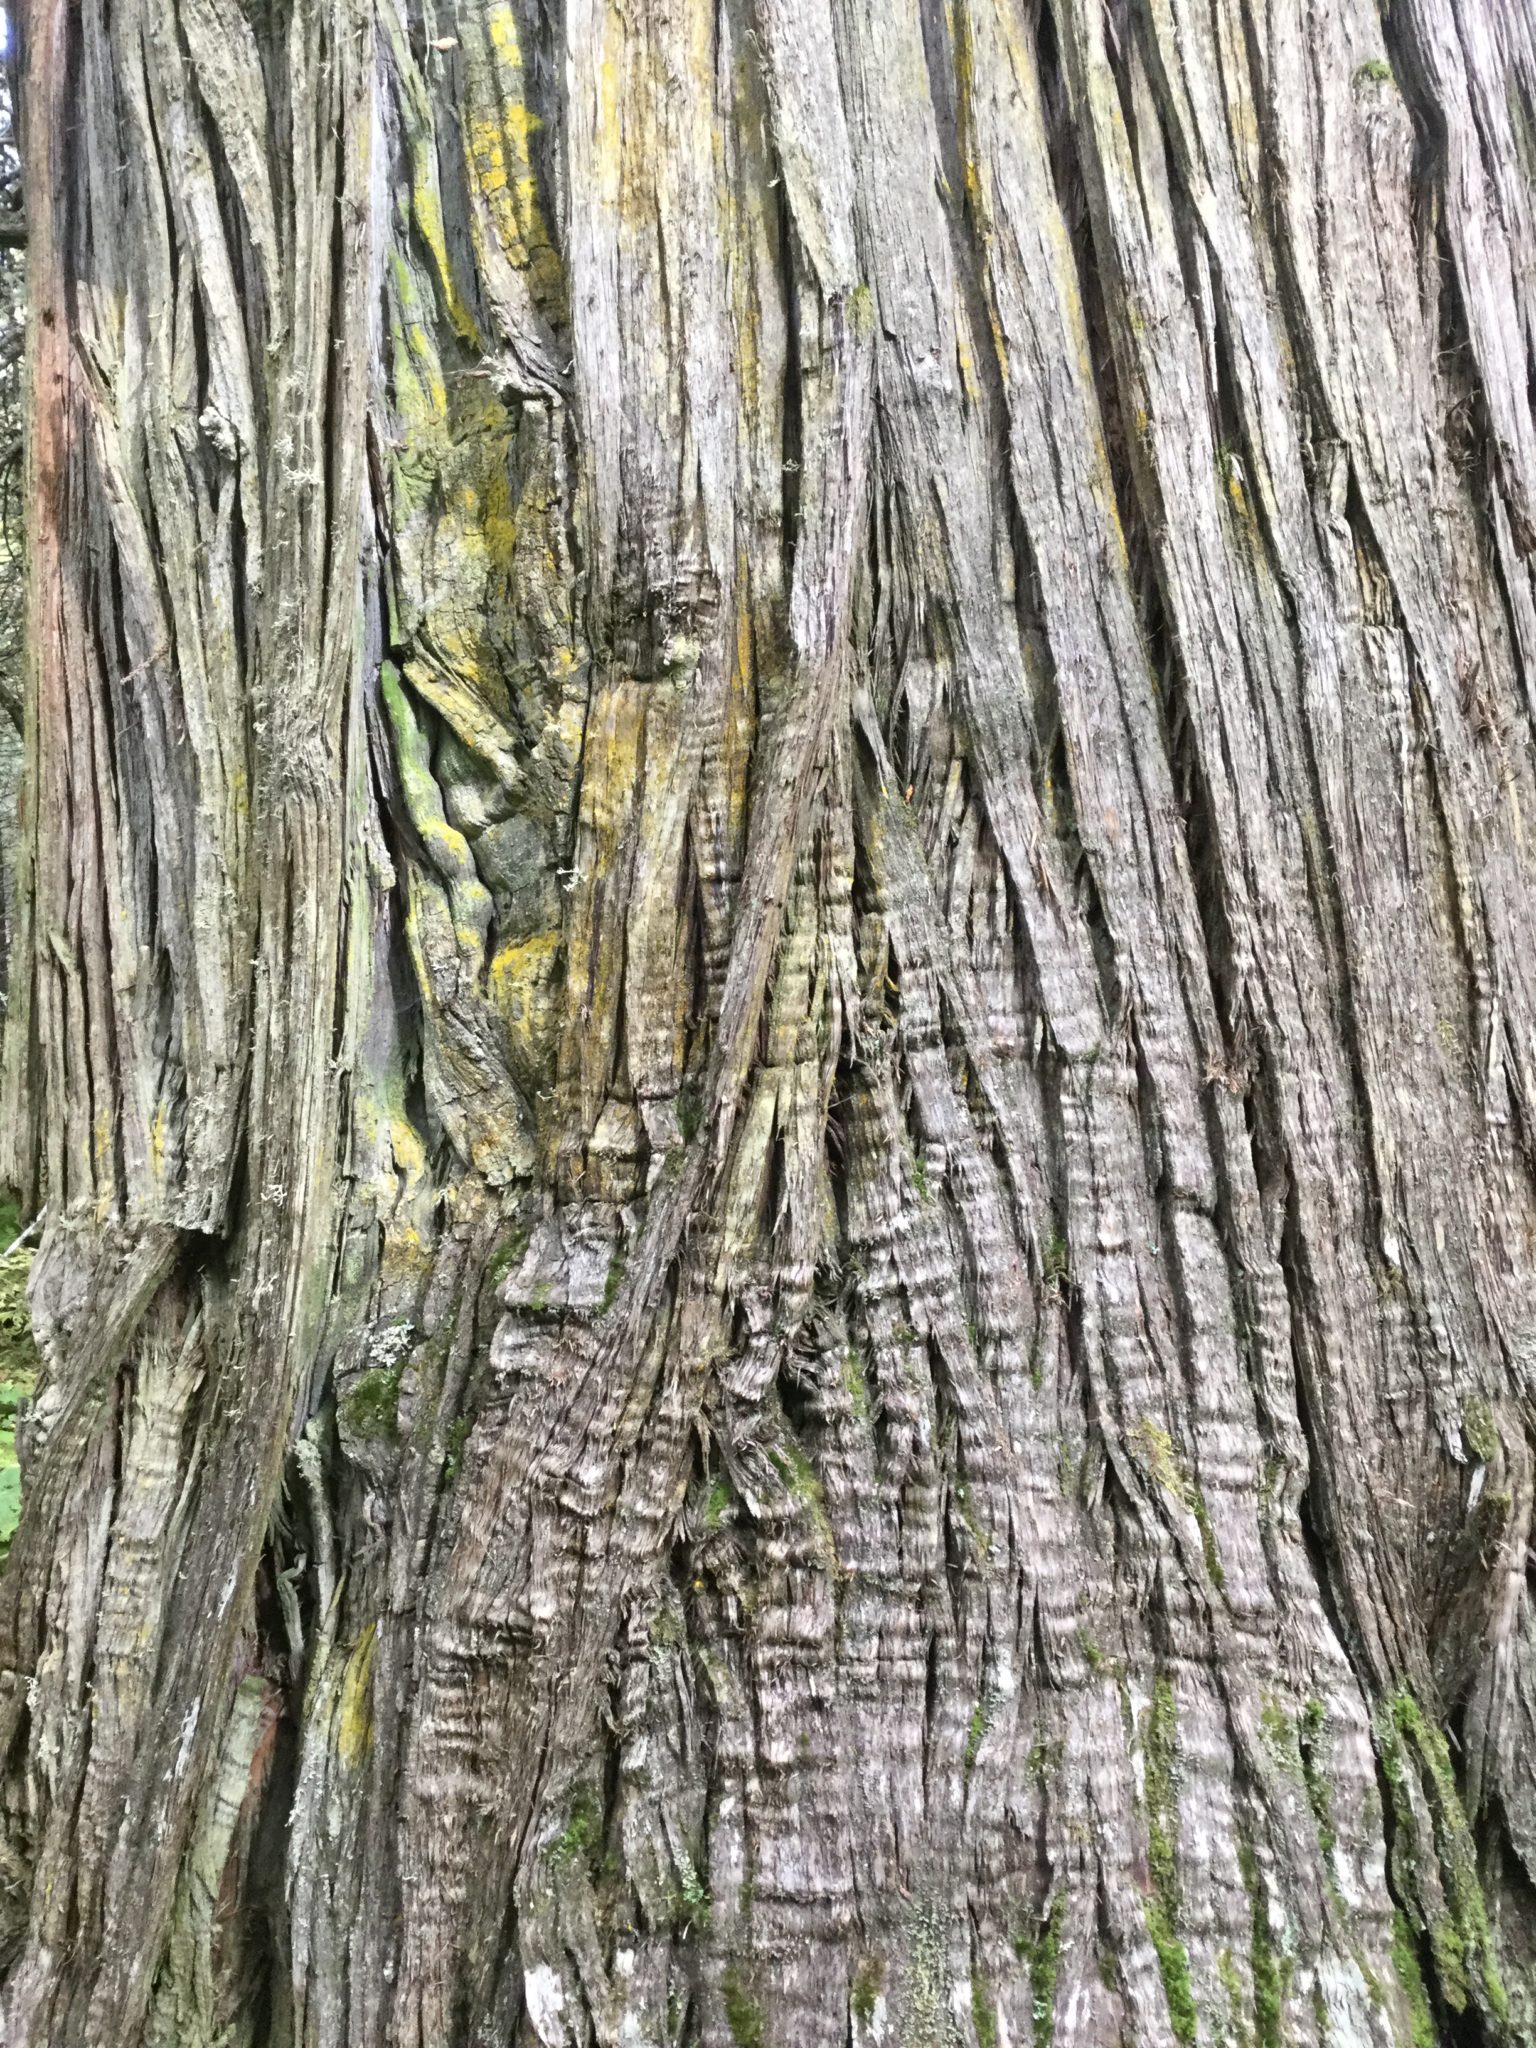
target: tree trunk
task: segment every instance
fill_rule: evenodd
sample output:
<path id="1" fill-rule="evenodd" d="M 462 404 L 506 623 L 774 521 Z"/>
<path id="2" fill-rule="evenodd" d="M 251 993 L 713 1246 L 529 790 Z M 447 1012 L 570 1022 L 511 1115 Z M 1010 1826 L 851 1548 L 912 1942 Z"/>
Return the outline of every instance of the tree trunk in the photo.
<path id="1" fill-rule="evenodd" d="M 46 1222 L 31 1289 L 44 1375 L 23 1432 L 24 1512 L 0 1595 L 0 2033 L 13 2048 L 998 2048 L 1536 2042 L 1536 1620 L 1529 1596 L 1536 1374 L 1536 17 L 1518 0 L 564 0 L 29 0 L 21 11 L 31 336 L 28 772 L 0 1166 Z"/>

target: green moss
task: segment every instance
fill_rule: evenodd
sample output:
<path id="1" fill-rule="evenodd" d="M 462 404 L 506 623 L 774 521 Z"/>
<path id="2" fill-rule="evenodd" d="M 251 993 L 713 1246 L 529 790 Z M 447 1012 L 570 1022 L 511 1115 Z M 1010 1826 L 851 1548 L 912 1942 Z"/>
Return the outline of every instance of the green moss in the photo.
<path id="1" fill-rule="evenodd" d="M 1150 1417 L 1142 1417 L 1130 1432 L 1131 1441 L 1159 1485 L 1182 1503 L 1186 1498 L 1185 1487 L 1169 1432 Z"/>
<path id="2" fill-rule="evenodd" d="M 910 1177 L 919 1202 L 926 1205 L 932 1199 L 927 1174 L 926 1161 L 920 1153 L 913 1153 L 910 1163 Z"/>
<path id="3" fill-rule="evenodd" d="M 1285 1709 L 1273 1696 L 1265 1695 L 1260 1708 L 1260 1729 L 1265 1748 L 1277 1767 L 1297 1781 L 1303 1780 L 1304 1775 L 1297 1734 Z"/>
<path id="4" fill-rule="evenodd" d="M 704 1523 L 706 1530 L 713 1532 L 721 1526 L 734 1496 L 730 1482 L 722 1475 L 714 1481 L 705 1504 Z"/>
<path id="5" fill-rule="evenodd" d="M 1400 1909 L 1394 1912 L 1391 1957 L 1394 1973 L 1409 2007 L 1412 2048 L 1436 2048 L 1436 2031 L 1411 1927 Z"/>
<path id="6" fill-rule="evenodd" d="M 685 1849 L 678 1849 L 675 1853 L 678 1864 L 678 1880 L 673 1900 L 674 1917 L 678 1924 L 693 1929 L 708 1927 L 711 1915 L 711 1902 L 708 1887 L 694 1862 Z"/>
<path id="7" fill-rule="evenodd" d="M 675 1612 L 669 1606 L 661 1606 L 652 1617 L 649 1630 L 649 1638 L 652 1645 L 663 1648 L 674 1648 L 683 1641 L 683 1629 Z"/>
<path id="8" fill-rule="evenodd" d="M 989 1556 L 992 1548 L 991 1539 L 976 1516 L 971 1506 L 970 1486 L 963 1482 L 957 1482 L 953 1489 L 953 1497 L 958 1514 L 979 1556 L 985 1558 Z"/>
<path id="9" fill-rule="evenodd" d="M 1036 1931 L 1024 1930 L 1014 1939 L 1015 1953 L 1027 1964 L 1031 1996 L 1032 2031 L 1035 2048 L 1048 2048 L 1053 2034 L 1056 1991 L 1065 1907 L 1065 1896 L 1058 1893 L 1052 1901 L 1049 1912 Z"/>
<path id="10" fill-rule="evenodd" d="M 1487 1402 L 1478 1397 L 1474 1397 L 1466 1403 L 1462 1418 L 1462 1435 L 1477 1459 L 1484 1464 L 1492 1464 L 1500 1455 L 1502 1442 L 1493 1411 Z"/>
<path id="11" fill-rule="evenodd" d="M 1434 1853 L 1449 1912 L 1424 1912 L 1439 1992 L 1452 2011 L 1463 2012 L 1473 1994 L 1501 2022 L 1508 2016 L 1509 2000 L 1499 1972 L 1471 1835 L 1463 1811 L 1444 1735 L 1425 1715 L 1406 1687 L 1390 1698 L 1378 1720 L 1378 1747 L 1395 1812 L 1394 1867 L 1411 1883 L 1419 1856 Z M 1408 1773 L 1416 1766 L 1431 1803 L 1435 1840 L 1427 1844 L 1419 1839 Z M 1424 1905 L 1422 1889 L 1414 1886 L 1422 1912 Z"/>
<path id="12" fill-rule="evenodd" d="M 868 1389 L 861 1358 L 857 1351 L 851 1348 L 845 1352 L 843 1362 L 843 1381 L 855 1418 L 862 1423 L 869 1423 L 871 1411 Z"/>
<path id="13" fill-rule="evenodd" d="M 1069 1277 L 1069 1249 L 1065 1238 L 1060 1233 L 1053 1233 L 1046 1242 L 1042 1256 L 1042 1278 L 1046 1289 L 1060 1291 L 1065 1288 Z"/>
<path id="14" fill-rule="evenodd" d="M 850 1994 L 850 2008 L 853 2015 L 863 2025 L 868 2025 L 873 2018 L 883 1980 L 884 1970 L 883 1960 L 867 1952 L 860 1960 L 852 1984 Z"/>
<path id="15" fill-rule="evenodd" d="M 703 1114 L 703 1101 L 702 1094 L 696 1082 L 690 1079 L 684 1081 L 678 1092 L 677 1105 L 678 1127 L 685 1144 L 691 1143 L 701 1126 Z"/>
<path id="16" fill-rule="evenodd" d="M 1059 1770 L 1062 1758 L 1062 1744 L 1058 1741 L 1052 1742 L 1038 1737 L 1032 1744 L 1026 1759 L 1027 1770 L 1036 1783 L 1043 1788 L 1046 1784 Z"/>
<path id="17" fill-rule="evenodd" d="M 602 1313 L 607 1313 L 616 1299 L 626 1271 L 627 1261 L 624 1252 L 616 1249 L 612 1257 L 606 1278 L 600 1309 Z"/>
<path id="18" fill-rule="evenodd" d="M 849 319 L 853 334 L 863 337 L 872 332 L 875 318 L 874 298 L 870 287 L 866 282 L 859 282 L 849 294 Z"/>
<path id="19" fill-rule="evenodd" d="M 1394 75 L 1390 66 L 1383 58 L 1373 57 L 1362 63 L 1355 72 L 1355 82 L 1357 86 L 1367 82 L 1373 82 L 1390 84 L 1394 82 Z"/>
<path id="20" fill-rule="evenodd" d="M 722 1991 L 728 2025 L 737 2048 L 763 2048 L 765 2037 L 765 2024 L 762 2009 L 753 1995 L 741 1966 L 734 1961 L 727 1965 L 722 1981 Z"/>
<path id="21" fill-rule="evenodd" d="M 549 1861 L 558 1868 L 570 1866 L 578 1861 L 592 1862 L 599 1852 L 602 1834 L 602 1810 L 595 1792 L 589 1787 L 580 1787 L 574 1795 L 568 1823 L 550 1848 Z"/>
<path id="22" fill-rule="evenodd" d="M 1129 1433 L 1131 1443 L 1159 1486 L 1191 1512 L 1197 1525 L 1207 1570 L 1218 1591 L 1225 1591 L 1226 1579 L 1208 1509 L 1199 1488 L 1182 1469 L 1169 1432 L 1150 1417 L 1143 1416 Z"/>
<path id="23" fill-rule="evenodd" d="M 972 2010 L 978 2048 L 998 2048 L 999 2026 L 996 2006 L 982 1978 L 973 1973 L 971 1989 Z"/>
<path id="24" fill-rule="evenodd" d="M 1254 2001 L 1255 2031 L 1259 2048 L 1280 2048 L 1285 1997 L 1285 1975 L 1275 1955 L 1257 1860 L 1250 1841 L 1240 1832 L 1237 1845 L 1239 1867 L 1250 1904 L 1250 1964 Z"/>
<path id="25" fill-rule="evenodd" d="M 395 1440 L 398 1432 L 398 1402 L 402 1370 L 397 1366 L 389 1368 L 375 1368 L 363 1373 L 348 1391 L 340 1405 L 341 1419 L 355 1436 L 366 1439 Z"/>
<path id="26" fill-rule="evenodd" d="M 1196 1489 L 1191 1489 L 1191 1507 L 1199 1530 L 1205 1563 L 1212 1582 L 1220 1592 L 1225 1592 L 1226 1578 L 1206 1504 L 1202 1494 Z"/>
<path id="27" fill-rule="evenodd" d="M 1327 1778 L 1326 1707 L 1322 1700 L 1312 1696 L 1306 1703 L 1300 1716 L 1298 1745 L 1304 1782 L 1317 1826 L 1319 1843 L 1325 1857 L 1330 1859 L 1337 1844 L 1337 1834 L 1332 1811 L 1331 1792 Z"/>
<path id="28" fill-rule="evenodd" d="M 1176 2039 L 1187 2048 L 1196 2042 L 1198 2021 L 1189 1972 L 1187 1952 L 1160 1905 L 1154 1900 L 1146 1908 L 1146 1921 L 1163 1980 L 1171 2028 Z"/>
<path id="29" fill-rule="evenodd" d="M 1180 1905 L 1177 1869 L 1177 1708 L 1172 1682 L 1161 1676 L 1154 1683 L 1152 1700 L 1143 1718 L 1149 1871 L 1152 1891 L 1145 1908 L 1146 1922 L 1162 1976 L 1172 2032 L 1184 2048 L 1193 2048 L 1198 2024 L 1186 1949 L 1177 1932 Z"/>
<path id="30" fill-rule="evenodd" d="M 1227 2017 L 1230 2028 L 1240 2042 L 1246 2038 L 1248 2031 L 1246 2023 L 1246 1993 L 1241 1974 L 1230 1950 L 1224 1946 L 1217 1955 L 1217 1976 L 1227 1999 Z"/>
<path id="31" fill-rule="evenodd" d="M 513 1265 L 522 1257 L 526 1250 L 530 1234 L 524 1227 L 516 1231 L 495 1250 L 488 1264 L 487 1273 L 492 1286 L 499 1288 L 504 1282 Z"/>
<path id="32" fill-rule="evenodd" d="M 789 1490 L 804 1510 L 827 1569 L 837 1571 L 836 1545 L 821 1483 L 809 1459 L 793 1437 L 786 1435 L 785 1439 L 770 1452 L 771 1459 Z"/>
<path id="33" fill-rule="evenodd" d="M 964 1763 L 965 1781 L 969 1783 L 980 1748 L 990 1725 L 995 1705 L 995 1696 L 990 1688 L 983 1691 L 973 1710 L 968 1729 Z"/>
<path id="34" fill-rule="evenodd" d="M 466 1415 L 455 1418 L 448 1426 L 444 1433 L 445 1454 L 444 1477 L 450 1483 L 457 1475 L 461 1466 L 463 1450 L 472 1428 L 472 1418 Z"/>

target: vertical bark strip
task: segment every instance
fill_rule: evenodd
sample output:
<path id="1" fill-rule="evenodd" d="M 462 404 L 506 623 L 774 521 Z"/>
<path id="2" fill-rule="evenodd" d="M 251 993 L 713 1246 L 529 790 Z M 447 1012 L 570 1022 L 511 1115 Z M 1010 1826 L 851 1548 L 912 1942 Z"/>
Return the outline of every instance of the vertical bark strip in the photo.
<path id="1" fill-rule="evenodd" d="M 1525 0 L 565 0 L 31 0 L 19 10 L 32 286 L 28 799 L 3 1080 L 5 1175 L 46 1218 L 31 1289 L 44 1375 L 23 1429 L 24 1513 L 0 1590 L 0 2034 L 19 2048 L 770 2048 L 1536 2042 L 1536 1630 L 1530 1598 L 1536 1368 L 1536 28 Z"/>

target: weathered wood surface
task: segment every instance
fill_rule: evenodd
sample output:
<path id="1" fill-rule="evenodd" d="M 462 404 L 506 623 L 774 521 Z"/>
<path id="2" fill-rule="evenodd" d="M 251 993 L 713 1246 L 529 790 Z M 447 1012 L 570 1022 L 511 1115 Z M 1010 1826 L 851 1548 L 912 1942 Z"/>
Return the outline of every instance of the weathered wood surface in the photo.
<path id="1" fill-rule="evenodd" d="M 26 1513 L 0 1593 L 0 2033 L 16 2048 L 571 2048 L 1480 2043 L 1536 2041 L 1536 1624 L 1528 1595 L 1536 1409 L 1536 26 L 1528 0 L 591 0 L 28 0 L 21 12 L 32 291 L 30 802 L 4 1082 L 4 1173 L 49 1215 L 33 1286 L 46 1377 L 26 1433 Z"/>

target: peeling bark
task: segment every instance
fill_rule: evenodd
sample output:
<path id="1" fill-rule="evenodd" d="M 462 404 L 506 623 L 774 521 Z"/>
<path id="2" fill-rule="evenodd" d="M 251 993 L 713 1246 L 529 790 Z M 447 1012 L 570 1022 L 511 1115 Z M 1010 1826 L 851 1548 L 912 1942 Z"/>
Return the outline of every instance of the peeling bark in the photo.
<path id="1" fill-rule="evenodd" d="M 4 1073 L 4 1174 L 46 1218 L 31 1293 L 44 1375 L 23 1431 L 24 1513 L 0 1590 L 0 2033 L 19 2048 L 682 2048 L 1536 2042 L 1536 1626 L 1528 1593 L 1536 1429 L 1536 30 L 1526 0 L 831 0 L 157 0 L 29 0 L 22 13 L 30 332 L 28 792 Z"/>

